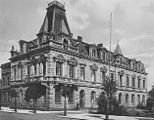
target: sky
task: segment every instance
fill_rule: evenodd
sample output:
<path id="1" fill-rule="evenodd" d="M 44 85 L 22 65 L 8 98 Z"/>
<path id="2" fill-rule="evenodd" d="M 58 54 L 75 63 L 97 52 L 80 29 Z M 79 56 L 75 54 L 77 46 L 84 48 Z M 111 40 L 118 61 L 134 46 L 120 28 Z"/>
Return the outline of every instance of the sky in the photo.
<path id="1" fill-rule="evenodd" d="M 82 36 L 84 42 L 99 44 L 97 43 L 103 43 L 104 46 L 108 48 L 109 44 L 109 33 L 110 29 L 109 24 L 111 11 L 112 13 L 112 46 L 111 50 L 114 51 L 116 45 L 119 41 L 124 56 L 141 61 L 144 63 L 146 70 L 148 74 L 148 90 L 150 90 L 152 85 L 154 85 L 154 23 L 153 25 L 154 17 L 154 0 L 57 0 L 65 4 L 67 17 L 72 34 L 73 33 L 74 37 L 78 36 Z M 46 12 L 47 5 L 51 0 L 0 0 L 0 64 L 7 62 L 10 57 L 10 52 L 12 44 L 18 49 L 18 44 L 19 40 L 25 40 L 29 41 L 34 39 L 40 28 L 43 22 Z"/>

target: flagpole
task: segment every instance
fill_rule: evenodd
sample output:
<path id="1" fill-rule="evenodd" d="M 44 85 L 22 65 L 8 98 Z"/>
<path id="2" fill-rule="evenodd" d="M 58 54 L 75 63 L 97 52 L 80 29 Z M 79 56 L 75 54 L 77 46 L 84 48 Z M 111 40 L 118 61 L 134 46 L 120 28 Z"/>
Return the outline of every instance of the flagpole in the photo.
<path id="1" fill-rule="evenodd" d="M 112 13 L 111 11 L 110 18 L 110 36 L 109 49 L 109 79 L 111 75 L 110 76 L 111 68 L 111 49 L 112 35 Z"/>
<path id="2" fill-rule="evenodd" d="M 111 66 L 111 48 L 112 34 L 112 13 L 111 11 L 110 20 L 110 35 L 109 48 L 109 80 L 111 80 L 111 74 L 110 76 Z M 106 97 L 107 101 L 106 108 L 106 115 L 105 120 L 109 120 L 109 116 L 108 111 L 109 113 L 108 109 L 109 111 L 109 95 L 107 92 L 106 95 L 107 93 Z"/>

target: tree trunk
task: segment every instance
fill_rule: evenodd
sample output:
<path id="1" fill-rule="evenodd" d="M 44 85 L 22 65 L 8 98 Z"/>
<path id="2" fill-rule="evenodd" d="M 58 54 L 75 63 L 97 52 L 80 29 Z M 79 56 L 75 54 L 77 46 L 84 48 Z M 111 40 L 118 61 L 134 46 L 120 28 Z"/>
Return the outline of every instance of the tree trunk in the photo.
<path id="1" fill-rule="evenodd" d="M 36 113 L 36 111 L 37 99 L 33 99 L 33 112 Z"/>
<path id="2" fill-rule="evenodd" d="M 17 112 L 17 98 L 15 96 L 15 112 Z"/>
<path id="3" fill-rule="evenodd" d="M 106 115 L 104 120 L 109 120 L 109 113 L 108 115 L 109 109 L 109 100 L 107 99 L 109 99 L 107 95 L 106 100 L 107 100 L 106 105 Z"/>
<path id="4" fill-rule="evenodd" d="M 64 96 L 64 116 L 67 116 L 67 105 L 66 100 L 66 96 Z"/>

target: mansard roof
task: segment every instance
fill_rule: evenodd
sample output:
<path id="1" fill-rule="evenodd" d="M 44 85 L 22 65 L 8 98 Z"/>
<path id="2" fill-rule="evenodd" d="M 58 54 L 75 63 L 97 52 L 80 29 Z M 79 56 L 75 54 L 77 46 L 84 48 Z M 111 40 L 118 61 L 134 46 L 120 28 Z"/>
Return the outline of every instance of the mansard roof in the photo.
<path id="1" fill-rule="evenodd" d="M 95 60 L 93 61 L 103 62 L 108 65 L 110 51 L 103 46 L 103 44 L 97 44 L 99 45 L 94 44 L 90 44 L 83 41 L 82 42 L 82 37 L 78 36 L 77 39 L 73 38 L 73 35 L 70 30 L 65 13 L 65 6 L 60 3 L 56 1 L 52 1 L 54 2 L 49 3 L 44 21 L 38 34 L 36 39 L 27 42 L 23 40 L 19 43 L 21 47 L 19 47 L 26 50 L 20 54 L 16 51 L 15 50 L 13 46 L 12 50 L 13 54 L 10 60 L 15 60 L 13 61 L 19 60 L 19 58 L 23 59 L 25 57 L 20 57 L 20 55 L 24 55 L 36 53 L 42 52 L 48 50 L 56 50 L 67 53 L 75 55 L 79 57 L 82 57 L 89 60 Z M 131 64 L 129 63 L 133 62 L 133 59 L 126 58 L 122 53 L 119 43 L 118 43 L 114 52 L 111 52 L 111 59 L 111 63 L 116 64 L 116 61 L 119 62 L 122 67 L 131 68 Z M 92 48 L 95 48 L 97 52 L 97 57 L 91 59 L 91 52 L 90 54 Z M 67 46 L 69 49 L 64 50 L 64 40 L 68 41 Z M 100 61 L 103 57 L 105 60 Z M 145 66 L 141 65 L 142 69 L 143 68 Z M 103 54 L 102 56 L 102 52 L 106 54 L 105 55 Z"/>
<path id="2" fill-rule="evenodd" d="M 54 32 L 56 34 L 60 33 L 64 33 L 68 35 L 71 34 L 71 33 L 67 20 L 66 16 L 65 11 L 64 5 L 58 2 L 58 1 L 54 1 L 50 3 L 49 2 L 46 15 L 43 23 L 39 31 L 38 35 L 42 33 L 49 33 Z"/>

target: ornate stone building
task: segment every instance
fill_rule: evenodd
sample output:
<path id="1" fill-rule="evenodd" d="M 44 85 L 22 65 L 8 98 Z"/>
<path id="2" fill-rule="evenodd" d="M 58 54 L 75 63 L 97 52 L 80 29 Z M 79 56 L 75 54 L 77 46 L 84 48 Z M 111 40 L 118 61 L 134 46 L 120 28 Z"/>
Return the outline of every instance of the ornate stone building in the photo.
<path id="1" fill-rule="evenodd" d="M 63 98 L 59 89 L 54 88 L 55 84 L 61 83 L 68 84 L 74 84 L 79 85 L 78 91 L 72 91 L 68 99 L 68 108 L 72 109 L 78 105 L 82 108 L 89 108 L 96 105 L 96 99 L 102 91 L 102 83 L 104 80 L 105 75 L 109 75 L 109 58 L 110 52 L 101 44 L 89 44 L 83 41 L 82 37 L 78 36 L 77 39 L 73 38 L 65 13 L 65 6 L 60 3 L 56 1 L 54 1 L 48 4 L 47 12 L 43 23 L 40 30 L 37 35 L 36 39 L 30 41 L 20 40 L 19 42 L 20 50 L 16 51 L 13 46 L 11 53 L 11 86 L 19 85 L 19 100 L 20 104 L 25 103 L 24 98 L 25 89 L 21 86 L 27 82 L 41 81 L 43 85 L 47 86 L 46 95 L 39 99 L 40 106 L 48 109 L 63 108 Z M 140 102 L 144 105 L 146 104 L 147 94 L 147 74 L 145 70 L 144 64 L 140 61 L 133 59 L 128 58 L 123 55 L 121 50 L 119 44 L 118 44 L 114 52 L 111 52 L 111 74 L 110 76 L 112 80 L 116 80 L 118 84 L 118 90 L 116 93 L 116 97 L 123 105 L 130 106 L 137 106 Z"/>
<path id="2" fill-rule="evenodd" d="M 4 106 L 8 106 L 9 104 L 9 91 L 10 85 L 11 71 L 11 64 L 12 63 L 8 62 L 1 65 L 1 76 L 0 87 L 1 95 L 0 93 L 1 104 Z"/>

